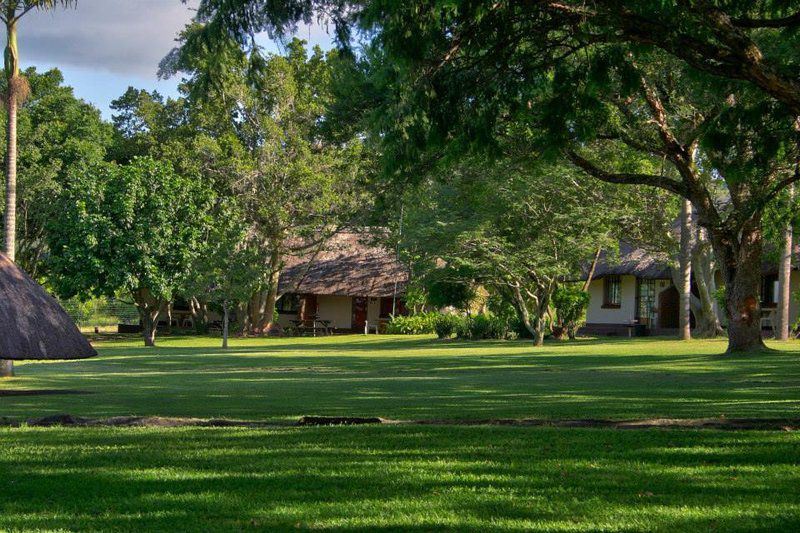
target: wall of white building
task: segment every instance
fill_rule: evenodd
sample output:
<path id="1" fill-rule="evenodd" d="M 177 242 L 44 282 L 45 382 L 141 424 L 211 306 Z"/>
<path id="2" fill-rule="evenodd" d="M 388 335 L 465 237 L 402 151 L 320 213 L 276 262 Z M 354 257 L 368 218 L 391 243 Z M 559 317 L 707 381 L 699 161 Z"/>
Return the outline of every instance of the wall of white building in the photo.
<path id="1" fill-rule="evenodd" d="M 636 312 L 636 277 L 631 275 L 622 275 L 621 280 L 621 305 L 619 309 L 603 308 L 603 295 L 604 285 L 602 279 L 593 280 L 589 287 L 590 301 L 587 311 L 587 324 L 628 324 L 634 319 Z M 790 287 L 792 296 L 790 302 L 790 319 L 792 325 L 797 320 L 800 313 L 800 276 L 800 271 L 792 271 Z M 658 305 L 658 295 L 672 285 L 669 280 L 656 280 L 656 305 Z M 721 282 L 719 275 L 716 281 Z"/>
<path id="2" fill-rule="evenodd" d="M 367 318 L 369 324 L 378 324 L 380 315 L 380 308 L 381 298 L 376 298 L 371 297 L 368 299 Z"/>
<path id="3" fill-rule="evenodd" d="M 587 310 L 587 323 L 592 324 L 625 324 L 630 323 L 634 320 L 635 314 L 636 277 L 628 275 L 620 276 L 620 308 L 603 308 L 604 296 L 604 284 L 603 279 L 597 279 L 592 281 L 589 288 L 590 300 L 589 306 Z"/>
<path id="4" fill-rule="evenodd" d="M 318 315 L 320 319 L 331 321 L 331 327 L 338 329 L 348 329 L 352 327 L 352 298 L 348 296 L 317 296 L 318 306 Z"/>

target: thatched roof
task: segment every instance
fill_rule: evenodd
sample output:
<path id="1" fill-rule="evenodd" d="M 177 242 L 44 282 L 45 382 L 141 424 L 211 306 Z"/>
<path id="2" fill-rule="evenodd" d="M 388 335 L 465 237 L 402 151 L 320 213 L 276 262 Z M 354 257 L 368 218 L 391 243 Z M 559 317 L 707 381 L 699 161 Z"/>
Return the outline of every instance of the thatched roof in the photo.
<path id="1" fill-rule="evenodd" d="M 312 250 L 300 257 L 287 258 L 285 267 L 280 277 L 280 289 L 282 293 L 352 296 L 387 297 L 404 293 L 408 280 L 408 272 L 396 258 L 395 252 L 375 243 L 373 236 L 367 233 L 343 232 L 337 234 L 325 243 L 321 251 Z"/>
<path id="2" fill-rule="evenodd" d="M 598 279 L 606 276 L 619 275 L 631 275 L 644 279 L 671 279 L 670 265 L 660 256 L 644 249 L 636 247 L 620 242 L 619 257 L 614 254 L 610 254 L 605 251 L 602 252 L 593 277 Z M 762 275 L 778 275 L 778 261 L 766 259 L 762 265 Z M 800 270 L 800 242 L 794 246 L 792 270 Z M 588 265 L 584 270 L 582 278 L 586 280 Z"/>
<path id="3" fill-rule="evenodd" d="M 671 279 L 670 268 L 668 263 L 658 256 L 643 249 L 634 247 L 624 243 L 620 243 L 619 256 L 603 251 L 596 267 L 594 277 L 599 278 L 616 275 L 632 275 L 645 279 Z M 583 277 L 586 278 L 586 272 Z"/>
<path id="4" fill-rule="evenodd" d="M 0 359 L 15 360 L 53 360 L 87 358 L 98 355 L 56 300 L 4 255 L 0 253 Z"/>

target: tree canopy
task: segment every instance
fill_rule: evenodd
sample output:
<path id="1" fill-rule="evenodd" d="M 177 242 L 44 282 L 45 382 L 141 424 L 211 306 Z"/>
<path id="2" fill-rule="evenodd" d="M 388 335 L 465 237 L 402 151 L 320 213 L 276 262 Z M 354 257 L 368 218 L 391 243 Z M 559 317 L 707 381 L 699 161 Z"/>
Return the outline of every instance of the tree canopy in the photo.
<path id="1" fill-rule="evenodd" d="M 145 342 L 151 346 L 155 340 L 155 325 L 163 307 L 183 284 L 204 247 L 203 238 L 211 205 L 210 190 L 199 181 L 176 173 L 170 164 L 147 158 L 136 158 L 126 165 L 108 164 L 72 172 L 68 186 L 57 202 L 62 216 L 51 224 L 48 234 L 51 256 L 52 282 L 61 296 L 112 296 L 122 293 L 132 298 L 140 313 L 144 329 Z"/>

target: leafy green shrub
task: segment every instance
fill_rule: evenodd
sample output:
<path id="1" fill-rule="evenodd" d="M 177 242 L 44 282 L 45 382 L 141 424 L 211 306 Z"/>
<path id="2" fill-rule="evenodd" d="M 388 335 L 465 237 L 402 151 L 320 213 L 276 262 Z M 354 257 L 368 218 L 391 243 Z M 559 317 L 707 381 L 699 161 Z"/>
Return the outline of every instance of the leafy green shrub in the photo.
<path id="1" fill-rule="evenodd" d="M 471 319 L 469 324 L 470 338 L 475 340 L 488 339 L 505 339 L 509 330 L 508 322 L 504 318 L 488 314 L 479 314 Z"/>
<path id="2" fill-rule="evenodd" d="M 439 313 L 420 313 L 415 315 L 405 316 L 400 315 L 392 316 L 385 331 L 389 334 L 414 335 L 430 334 L 435 332 L 435 323 Z"/>
<path id="3" fill-rule="evenodd" d="M 470 337 L 473 339 L 478 340 L 487 338 L 492 328 L 491 320 L 486 314 L 479 314 L 471 319 L 470 324 Z"/>
<path id="4" fill-rule="evenodd" d="M 454 332 L 457 338 L 467 340 L 472 338 L 472 318 L 468 316 L 460 316 L 455 324 Z"/>
<path id="5" fill-rule="evenodd" d="M 458 317 L 459 319 L 455 324 L 455 334 L 459 339 L 472 340 L 495 339 L 505 339 L 517 335 L 511 332 L 510 324 L 507 318 L 489 314 L 480 314 L 473 317 Z"/>
<path id="6" fill-rule="evenodd" d="M 726 291 L 726 286 L 719 286 L 714 293 L 714 297 L 722 315 L 724 315 L 727 307 L 726 296 L 727 298 Z"/>
<path id="7" fill-rule="evenodd" d="M 464 283 L 457 283 L 445 280 L 432 280 L 427 284 L 428 298 L 428 303 L 434 307 L 441 308 L 451 306 L 457 309 L 465 309 L 469 307 L 470 303 L 476 296 L 476 292 L 474 288 Z"/>
<path id="8" fill-rule="evenodd" d="M 558 327 L 563 328 L 562 331 L 566 331 L 570 339 L 574 339 L 578 329 L 584 322 L 587 308 L 589 304 L 589 294 L 578 287 L 570 286 L 562 286 L 557 288 L 553 295 L 552 300 L 553 306 L 555 307 L 558 321 Z"/>
<path id="9" fill-rule="evenodd" d="M 434 324 L 434 329 L 439 339 L 445 339 L 449 338 L 454 334 L 455 334 L 459 323 L 463 320 L 461 316 L 449 314 L 440 314 L 435 317 Z"/>

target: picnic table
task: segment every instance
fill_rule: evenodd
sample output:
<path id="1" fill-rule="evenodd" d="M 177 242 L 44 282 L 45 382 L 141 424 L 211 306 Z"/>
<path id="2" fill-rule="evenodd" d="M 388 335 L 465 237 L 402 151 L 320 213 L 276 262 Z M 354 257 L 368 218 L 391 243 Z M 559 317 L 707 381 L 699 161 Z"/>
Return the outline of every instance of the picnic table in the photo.
<path id="1" fill-rule="evenodd" d="M 316 338 L 318 330 L 322 334 L 327 335 L 331 335 L 332 331 L 331 326 L 331 321 L 317 318 L 310 318 L 312 319 L 299 320 L 301 319 L 291 321 L 293 325 L 290 328 L 295 335 L 302 335 L 310 333 Z"/>

